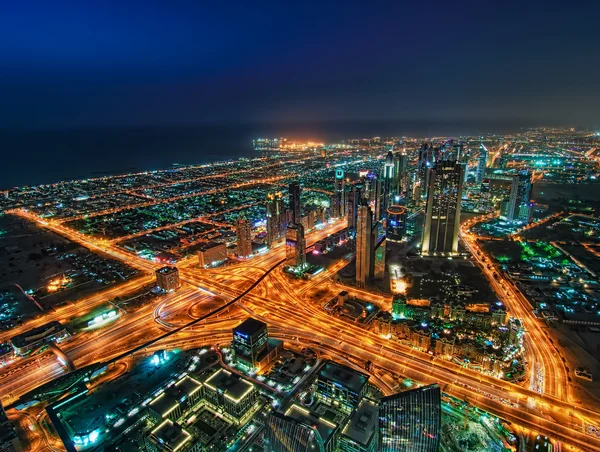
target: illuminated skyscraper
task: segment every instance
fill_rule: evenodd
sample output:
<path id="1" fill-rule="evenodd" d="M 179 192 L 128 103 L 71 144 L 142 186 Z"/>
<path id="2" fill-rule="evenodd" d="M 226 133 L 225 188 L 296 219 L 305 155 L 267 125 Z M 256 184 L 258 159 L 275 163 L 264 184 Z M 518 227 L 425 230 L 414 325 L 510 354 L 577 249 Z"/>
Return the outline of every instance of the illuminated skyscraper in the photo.
<path id="1" fill-rule="evenodd" d="M 401 205 L 392 205 L 387 209 L 386 234 L 386 238 L 389 240 L 399 242 L 406 234 L 406 226 L 407 208 Z"/>
<path id="2" fill-rule="evenodd" d="M 345 188 L 344 171 L 341 169 L 337 169 L 335 174 L 333 202 L 331 206 L 332 217 L 337 218 L 346 216 L 346 197 Z"/>
<path id="3" fill-rule="evenodd" d="M 347 212 L 348 230 L 351 234 L 355 232 L 357 223 L 358 208 L 360 193 L 358 189 L 353 185 L 350 192 L 348 193 L 347 206 Z"/>
<path id="4" fill-rule="evenodd" d="M 422 254 L 458 253 L 458 237 L 460 221 L 462 191 L 464 176 L 464 167 L 455 161 L 439 161 L 430 172 L 425 215 L 425 221 L 422 239 Z"/>
<path id="5" fill-rule="evenodd" d="M 286 233 L 286 265 L 291 267 L 302 268 L 306 263 L 306 246 L 304 234 L 304 228 L 302 224 L 293 224 L 288 226 Z"/>
<path id="6" fill-rule="evenodd" d="M 301 417 L 296 418 L 277 412 L 273 412 L 268 415 L 266 422 L 265 441 L 265 452 L 325 452 L 323 440 L 317 428 L 312 425 L 308 420 Z"/>
<path id="7" fill-rule="evenodd" d="M 476 183 L 479 184 L 482 182 L 485 176 L 485 171 L 487 163 L 488 156 L 488 152 L 483 143 L 481 143 L 479 153 L 477 169 L 476 178 Z"/>
<path id="8" fill-rule="evenodd" d="M 372 212 L 368 205 L 361 205 L 358 210 L 356 241 L 356 280 L 360 287 L 364 287 L 373 274 L 374 268 L 374 244 Z"/>
<path id="9" fill-rule="evenodd" d="M 387 155 L 383 170 L 382 201 L 380 216 L 377 220 L 382 220 L 386 214 L 387 208 L 390 204 L 390 200 L 395 193 L 396 195 L 397 186 L 395 174 L 394 154 L 390 150 Z"/>
<path id="10" fill-rule="evenodd" d="M 512 222 L 520 221 L 528 224 L 531 220 L 532 211 L 531 196 L 532 187 L 531 172 L 523 172 L 513 177 L 511 184 L 511 190 L 508 204 L 506 217 L 507 221 Z"/>
<path id="11" fill-rule="evenodd" d="M 270 248 L 275 243 L 284 238 L 287 221 L 282 193 L 278 192 L 276 193 L 271 193 L 267 194 L 266 206 L 267 228 L 267 244 Z"/>
<path id="12" fill-rule="evenodd" d="M 241 257 L 247 257 L 252 254 L 252 250 L 251 231 L 250 223 L 243 215 L 237 219 L 236 226 L 237 251 L 237 255 Z"/>
<path id="13" fill-rule="evenodd" d="M 420 187 L 420 195 L 421 199 L 426 197 L 427 188 L 429 184 L 430 171 L 434 164 L 435 158 L 435 149 L 426 143 L 424 143 L 419 150 L 418 155 L 417 178 L 417 183 Z"/>
<path id="14" fill-rule="evenodd" d="M 397 182 L 397 194 L 405 197 L 405 193 L 408 189 L 408 157 L 404 150 L 401 154 L 396 156 L 395 161 L 397 164 L 396 176 Z"/>
<path id="15" fill-rule="evenodd" d="M 301 190 L 300 185 L 295 182 L 290 184 L 289 185 L 289 207 L 291 212 L 291 216 L 290 223 L 299 223 L 301 218 L 301 200 L 300 196 Z"/>
<path id="16" fill-rule="evenodd" d="M 375 248 L 373 252 L 374 253 L 373 276 L 376 279 L 381 280 L 384 278 L 385 270 L 386 244 L 386 240 L 385 236 L 380 240 L 378 240 L 377 230 L 378 230 L 376 225 L 373 229 L 373 238 L 375 242 Z"/>
<path id="17" fill-rule="evenodd" d="M 385 193 L 384 182 L 380 177 L 374 181 L 374 191 L 375 217 L 375 221 L 379 221 L 382 220 L 385 213 Z"/>
<path id="18" fill-rule="evenodd" d="M 1 402 L 0 403 L 0 451 L 5 452 L 20 452 L 23 450 L 20 442 L 14 429 L 8 419 L 5 412 Z"/>
<path id="19" fill-rule="evenodd" d="M 257 362 L 266 351 L 268 346 L 268 337 L 267 324 L 253 318 L 249 318 L 233 329 L 233 336 L 232 347 L 238 360 L 245 362 L 251 368 L 256 367 Z"/>
<path id="20" fill-rule="evenodd" d="M 437 452 L 440 445 L 441 421 L 441 394 L 439 386 L 434 384 L 382 398 L 380 403 L 379 422 L 381 442 L 379 450 L 383 452 Z"/>

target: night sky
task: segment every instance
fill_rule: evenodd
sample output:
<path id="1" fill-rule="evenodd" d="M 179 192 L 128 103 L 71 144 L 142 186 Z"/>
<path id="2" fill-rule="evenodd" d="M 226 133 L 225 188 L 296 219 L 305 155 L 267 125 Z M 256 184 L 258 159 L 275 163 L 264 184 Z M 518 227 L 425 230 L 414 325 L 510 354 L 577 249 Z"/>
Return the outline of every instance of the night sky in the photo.
<path id="1" fill-rule="evenodd" d="M 499 1 L 455 2 L 335 2 L 289 2 L 175 1 L 99 2 L 53 0 L 36 3 L 24 1 L 3 2 L 0 23 L 0 128 L 138 125 L 196 123 L 253 123 L 287 121 L 519 120 L 591 126 L 600 126 L 600 1 L 518 2 Z"/>

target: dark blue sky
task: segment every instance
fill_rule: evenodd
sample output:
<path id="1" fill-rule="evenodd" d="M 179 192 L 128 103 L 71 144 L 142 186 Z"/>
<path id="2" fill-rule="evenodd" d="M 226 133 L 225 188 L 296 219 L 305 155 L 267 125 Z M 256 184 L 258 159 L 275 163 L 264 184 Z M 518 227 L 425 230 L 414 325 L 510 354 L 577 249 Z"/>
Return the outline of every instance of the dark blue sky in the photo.
<path id="1" fill-rule="evenodd" d="M 4 2 L 0 16 L 0 128 L 54 127 L 219 122 L 428 120 L 432 121 L 481 120 L 525 121 L 600 126 L 600 2 L 479 1 L 475 2 L 328 2 L 140 1 L 97 2 L 56 0 L 39 2 L 18 1 Z"/>

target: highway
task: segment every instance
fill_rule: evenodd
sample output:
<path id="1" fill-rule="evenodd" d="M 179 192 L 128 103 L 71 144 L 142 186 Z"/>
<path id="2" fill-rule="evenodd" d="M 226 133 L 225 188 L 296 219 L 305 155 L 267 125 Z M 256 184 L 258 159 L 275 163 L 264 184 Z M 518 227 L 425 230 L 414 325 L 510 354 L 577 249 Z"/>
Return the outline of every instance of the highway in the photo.
<path id="1" fill-rule="evenodd" d="M 282 271 L 281 263 L 286 253 L 282 246 L 263 255 L 211 270 L 196 269 L 189 261 L 179 269 L 184 286 L 154 306 L 147 306 L 94 333 L 83 333 L 60 345 L 78 367 L 101 361 L 121 359 L 133 350 L 139 353 L 149 353 L 153 350 L 172 347 L 187 348 L 230 340 L 232 327 L 249 313 L 268 322 L 272 336 L 313 345 L 327 353 L 360 365 L 370 359 L 376 368 L 424 383 L 438 382 L 447 393 L 470 402 L 502 418 L 585 450 L 600 450 L 600 438 L 585 433 L 585 424 L 600 425 L 600 415 L 597 411 L 573 403 L 565 389 L 567 380 L 564 367 L 518 293 L 512 292 L 511 286 L 495 280 L 491 271 L 486 272 L 496 292 L 505 294 L 503 298 L 512 315 L 523 319 L 531 347 L 531 353 L 544 366 L 543 394 L 457 365 L 380 336 L 358 325 L 327 314 L 310 296 L 317 287 L 336 294 L 341 288 L 329 279 L 345 264 L 341 261 L 308 281 L 292 279 Z M 3 401 L 7 402 L 67 371 L 50 354 L 17 361 L 0 372 L 0 393 Z M 307 236 L 308 246 L 345 226 L 345 221 L 339 221 Z M 114 255 L 125 261 L 150 271 L 156 266 L 133 255 L 116 250 Z M 487 260 L 463 232 L 463 239 L 482 269 L 486 268 Z M 362 298 L 369 296 L 376 302 L 387 303 L 385 297 L 361 291 L 357 295 Z M 112 252 L 115 248 L 109 245 L 104 251 Z M 9 376 L 19 375 L 18 382 Z"/>

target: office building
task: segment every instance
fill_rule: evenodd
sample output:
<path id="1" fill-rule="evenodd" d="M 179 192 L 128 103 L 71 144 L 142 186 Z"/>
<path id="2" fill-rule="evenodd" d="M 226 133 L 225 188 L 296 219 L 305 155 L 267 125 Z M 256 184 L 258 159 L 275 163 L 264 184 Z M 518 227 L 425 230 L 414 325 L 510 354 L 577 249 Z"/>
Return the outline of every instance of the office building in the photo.
<path id="1" fill-rule="evenodd" d="M 163 267 L 155 271 L 156 279 L 157 286 L 161 289 L 168 292 L 176 290 L 180 285 L 180 281 L 178 269 L 175 267 Z"/>
<path id="2" fill-rule="evenodd" d="M 298 183 L 295 182 L 290 184 L 288 189 L 289 193 L 289 207 L 291 214 L 290 223 L 295 224 L 300 222 L 301 214 L 301 189 Z"/>
<path id="3" fill-rule="evenodd" d="M 22 452 L 23 450 L 19 440 L 14 429 L 10 423 L 7 417 L 1 402 L 0 403 L 0 452 Z"/>
<path id="4" fill-rule="evenodd" d="M 358 407 L 360 401 L 364 395 L 369 377 L 362 373 L 340 364 L 329 361 L 318 374 L 317 381 L 316 396 L 325 403 L 337 407 L 348 414 Z"/>
<path id="5" fill-rule="evenodd" d="M 273 412 L 267 416 L 265 436 L 265 452 L 321 452 L 333 450 L 336 425 L 323 420 L 306 409 L 294 404 L 285 413 Z"/>
<path id="6" fill-rule="evenodd" d="M 238 257 L 247 257 L 252 255 L 252 251 L 251 228 L 250 223 L 243 215 L 237 219 L 236 226 L 237 252 Z"/>
<path id="7" fill-rule="evenodd" d="M 386 239 L 384 235 L 379 241 L 377 234 L 378 227 L 375 227 L 374 230 L 375 233 L 374 238 L 374 242 L 376 243 L 374 251 L 373 278 L 377 280 L 381 280 L 384 278 L 385 270 L 386 244 Z"/>
<path id="8" fill-rule="evenodd" d="M 243 424 L 249 420 L 254 411 L 255 405 L 258 398 L 258 393 L 254 385 L 241 377 L 225 369 L 221 368 L 204 381 L 205 399 L 217 409 L 224 411 L 227 418 L 233 421 L 237 424 Z"/>
<path id="9" fill-rule="evenodd" d="M 205 268 L 213 266 L 223 262 L 227 259 L 227 249 L 225 243 L 209 242 L 208 243 L 201 245 L 197 253 L 198 254 L 199 266 L 201 268 Z"/>
<path id="10" fill-rule="evenodd" d="M 387 210 L 386 233 L 386 237 L 388 240 L 398 242 L 402 240 L 406 234 L 407 208 L 401 205 L 392 205 Z"/>
<path id="11" fill-rule="evenodd" d="M 302 224 L 290 224 L 286 231 L 286 265 L 290 267 L 303 268 L 306 263 L 306 246 L 304 234 L 304 228 Z"/>
<path id="12" fill-rule="evenodd" d="M 267 351 L 268 345 L 268 337 L 267 324 L 253 318 L 249 318 L 233 329 L 233 336 L 232 347 L 235 353 L 237 360 L 245 363 L 249 368 L 255 368 L 262 355 Z"/>
<path id="13" fill-rule="evenodd" d="M 391 150 L 387 155 L 383 170 L 383 184 L 382 191 L 383 189 L 382 201 L 383 203 L 381 207 L 383 211 L 382 211 L 380 220 L 383 219 L 388 206 L 390 205 L 390 201 L 395 194 L 397 194 L 397 183 L 395 169 L 394 156 Z"/>
<path id="14" fill-rule="evenodd" d="M 347 209 L 348 232 L 353 235 L 356 231 L 358 210 L 360 193 L 356 186 L 353 186 L 348 194 L 347 205 Z"/>
<path id="15" fill-rule="evenodd" d="M 511 186 L 506 215 L 506 220 L 509 222 L 517 222 L 528 223 L 532 220 L 533 206 L 531 202 L 532 182 L 532 176 L 530 172 L 521 172 L 520 174 L 514 175 L 511 182 Z"/>
<path id="16" fill-rule="evenodd" d="M 425 217 L 425 222 L 422 237 L 422 254 L 436 255 L 441 254 L 454 254 L 458 252 L 458 235 L 459 231 L 464 170 L 463 166 L 455 161 L 444 160 L 437 163 L 430 171 Z"/>
<path id="17" fill-rule="evenodd" d="M 385 213 L 385 186 L 384 181 L 380 178 L 374 181 L 374 196 L 373 198 L 375 210 L 374 213 L 376 222 L 381 221 Z"/>
<path id="18" fill-rule="evenodd" d="M 418 194 L 419 200 L 415 199 L 416 202 L 419 202 L 426 197 L 427 189 L 429 185 L 430 171 L 434 165 L 435 159 L 435 150 L 431 145 L 424 143 L 420 148 L 418 152 L 417 177 L 416 185 L 420 187 Z"/>
<path id="19" fill-rule="evenodd" d="M 396 193 L 404 197 L 408 189 L 408 157 L 404 151 L 395 157 L 395 172 L 397 183 Z"/>
<path id="20" fill-rule="evenodd" d="M 338 440 L 338 450 L 341 452 L 379 452 L 379 406 L 367 399 L 362 399 L 358 407 L 352 414 L 341 431 Z"/>
<path id="21" fill-rule="evenodd" d="M 488 156 L 488 152 L 482 142 L 479 150 L 479 154 L 476 175 L 476 183 L 481 184 L 485 176 L 485 171 L 487 164 Z"/>
<path id="22" fill-rule="evenodd" d="M 275 193 L 268 193 L 266 201 L 266 224 L 267 232 L 266 241 L 268 246 L 271 247 L 276 243 L 283 240 L 285 236 L 285 231 L 287 223 L 287 215 L 285 211 L 284 199 L 281 192 L 277 192 Z"/>
<path id="23" fill-rule="evenodd" d="M 334 192 L 331 198 L 330 208 L 331 216 L 334 218 L 344 217 L 346 214 L 346 199 L 345 186 L 344 171 L 341 169 L 337 169 L 335 173 L 334 188 Z"/>
<path id="24" fill-rule="evenodd" d="M 357 226 L 356 231 L 356 280 L 360 287 L 364 287 L 373 274 L 374 268 L 374 248 L 372 212 L 368 205 L 361 205 L 358 210 Z"/>
<path id="25" fill-rule="evenodd" d="M 153 446 L 152 450 L 168 452 L 184 451 L 185 452 L 199 452 L 203 449 L 200 444 L 194 444 L 192 440 L 192 435 L 179 424 L 169 419 L 166 419 L 153 429 L 149 435 L 149 439 Z M 148 446 L 145 450 L 150 450 Z"/>
<path id="26" fill-rule="evenodd" d="M 379 419 L 380 437 L 380 452 L 389 452 L 408 451 L 413 452 L 437 452 L 440 445 L 441 421 L 441 395 L 440 388 L 435 384 L 381 398 Z"/>

